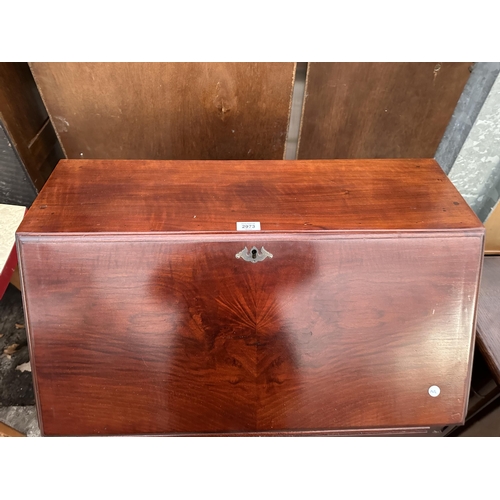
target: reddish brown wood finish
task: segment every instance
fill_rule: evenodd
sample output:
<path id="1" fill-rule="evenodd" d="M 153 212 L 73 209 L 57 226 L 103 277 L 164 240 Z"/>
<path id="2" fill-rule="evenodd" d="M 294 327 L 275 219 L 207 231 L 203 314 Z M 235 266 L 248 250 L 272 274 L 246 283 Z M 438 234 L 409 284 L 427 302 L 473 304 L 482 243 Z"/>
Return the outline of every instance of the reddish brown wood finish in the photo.
<path id="1" fill-rule="evenodd" d="M 483 228 L 481 224 L 434 159 L 391 160 L 219 161 L 165 161 L 61 160 L 49 182 L 41 192 L 20 229 L 21 233 L 93 233 L 196 232 L 235 232 L 237 221 L 260 221 L 264 232 L 355 231 L 453 229 Z"/>
<path id="2" fill-rule="evenodd" d="M 18 240 L 28 328 L 42 430 L 45 435 L 302 433 L 306 434 L 411 433 L 464 420 L 469 386 L 476 297 L 485 230 L 431 159 L 387 162 L 211 162 L 122 162 L 119 169 L 114 162 L 67 161 L 59 165 L 20 228 Z M 237 252 L 253 245 L 271 252 L 274 256 L 256 264 L 234 258 Z M 261 220 L 263 232 L 238 233 L 233 229 L 237 220 Z M 441 387 L 441 396 L 432 399 L 427 392 L 431 384 Z M 350 197 L 339 197 L 342 188 Z"/>

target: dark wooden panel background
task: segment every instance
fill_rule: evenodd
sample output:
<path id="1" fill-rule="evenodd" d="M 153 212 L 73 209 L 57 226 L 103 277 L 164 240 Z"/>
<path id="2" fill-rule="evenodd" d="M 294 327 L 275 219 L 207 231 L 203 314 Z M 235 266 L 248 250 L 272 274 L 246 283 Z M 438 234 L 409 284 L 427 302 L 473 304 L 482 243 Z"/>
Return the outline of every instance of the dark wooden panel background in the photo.
<path id="1" fill-rule="evenodd" d="M 70 158 L 183 159 L 284 159 L 287 135 L 288 158 L 293 158 L 299 137 L 298 158 L 362 158 L 433 157 L 469 75 L 471 63 L 308 63 L 202 63 L 31 63 L 31 71 L 27 63 L 0 63 L 0 119 L 17 155 L 36 188 L 41 188 L 59 158 L 65 155 Z M 295 70 L 307 66 L 307 82 L 303 106 L 304 84 L 301 71 L 297 71 L 297 83 L 293 94 Z M 54 127 L 65 151 L 60 150 Z"/>
<path id="2" fill-rule="evenodd" d="M 9 139 L 21 162 L 28 173 L 32 183 L 37 189 L 41 188 L 49 176 L 57 162 L 63 155 L 58 143 L 57 138 L 27 63 L 12 63 L 0 62 L 0 120 Z M 23 186 L 21 191 L 29 190 L 29 187 Z M 19 178 L 25 175 L 24 171 L 19 173 Z"/>
<path id="3" fill-rule="evenodd" d="M 329 158 L 433 157 L 469 76 L 471 63 L 309 63 L 298 157 L 302 159 Z"/>
<path id="4" fill-rule="evenodd" d="M 295 63 L 32 63 L 31 68 L 68 158 L 191 159 L 282 159 L 284 155 L 295 67 Z"/>

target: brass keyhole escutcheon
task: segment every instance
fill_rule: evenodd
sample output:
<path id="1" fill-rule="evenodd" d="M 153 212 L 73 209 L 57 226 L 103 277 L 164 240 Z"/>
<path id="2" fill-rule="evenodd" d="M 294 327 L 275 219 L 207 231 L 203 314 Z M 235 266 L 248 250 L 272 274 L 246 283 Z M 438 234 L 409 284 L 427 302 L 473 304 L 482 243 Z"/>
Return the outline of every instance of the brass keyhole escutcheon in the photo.
<path id="1" fill-rule="evenodd" d="M 238 259 L 242 259 L 249 262 L 255 263 L 260 262 L 268 258 L 273 258 L 273 254 L 265 250 L 264 247 L 261 247 L 260 252 L 255 246 L 249 251 L 247 247 L 246 247 L 234 256 Z"/>

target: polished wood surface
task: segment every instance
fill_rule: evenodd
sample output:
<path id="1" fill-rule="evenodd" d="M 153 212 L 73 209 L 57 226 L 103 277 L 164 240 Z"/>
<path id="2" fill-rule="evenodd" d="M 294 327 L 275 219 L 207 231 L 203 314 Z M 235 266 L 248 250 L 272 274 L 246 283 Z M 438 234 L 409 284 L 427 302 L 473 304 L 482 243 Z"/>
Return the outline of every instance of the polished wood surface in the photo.
<path id="1" fill-rule="evenodd" d="M 481 223 L 435 161 L 431 159 L 393 160 L 305 161 L 162 161 L 63 160 L 57 166 L 48 184 L 44 187 L 20 228 L 21 232 L 57 233 L 118 232 L 236 232 L 236 222 L 260 221 L 263 232 L 297 231 L 305 233 L 333 231 L 426 230 L 482 228 Z"/>
<path id="2" fill-rule="evenodd" d="M 41 428 L 44 435 L 199 434 L 263 435 L 416 434 L 439 431 L 440 426 L 464 422 L 468 397 L 477 290 L 483 251 L 484 229 L 433 160 L 379 162 L 163 162 L 65 161 L 59 165 L 17 233 L 26 320 Z M 255 264 L 235 257 L 241 250 L 255 246 L 273 255 Z M 261 220 L 263 231 L 236 233 L 234 223 L 241 217 L 244 221 Z M 442 391 L 435 399 L 427 393 L 433 384 Z"/>
<path id="3" fill-rule="evenodd" d="M 484 224 L 486 230 L 485 243 L 485 254 L 490 255 L 500 255 L 500 201 L 494 208 L 486 220 Z"/>
<path id="4" fill-rule="evenodd" d="M 27 63 L 18 63 L 0 62 L 0 119 L 14 147 L 36 188 L 40 190 L 60 158 L 57 138 Z"/>
<path id="5" fill-rule="evenodd" d="M 478 309 L 477 338 L 478 345 L 490 368 L 498 384 L 500 384 L 500 256 L 485 256 L 481 281 L 480 298 Z"/>
<path id="6" fill-rule="evenodd" d="M 302 159 L 313 158 L 370 158 L 433 157 L 460 96 L 470 74 L 469 68 L 472 63 L 362 63 L 309 63 L 298 157 Z"/>
<path id="7" fill-rule="evenodd" d="M 480 235 L 461 237 L 338 238 L 303 241 L 290 236 L 277 241 L 257 235 L 223 242 L 194 240 L 172 241 L 167 237 L 154 236 L 136 241 L 124 236 L 101 242 L 98 237 L 23 237 L 21 250 L 27 313 L 44 434 L 139 434 L 292 430 L 420 426 L 461 422 L 465 416 L 477 277 L 482 247 Z M 236 252 L 253 245 L 265 247 L 274 256 L 256 265 L 235 259 Z M 429 386 L 438 385 L 442 391 L 438 399 L 428 396 Z"/>
<path id="8" fill-rule="evenodd" d="M 295 63 L 55 63 L 37 62 L 30 65 L 52 120 L 68 158 L 231 159 L 283 159 L 295 68 Z"/>

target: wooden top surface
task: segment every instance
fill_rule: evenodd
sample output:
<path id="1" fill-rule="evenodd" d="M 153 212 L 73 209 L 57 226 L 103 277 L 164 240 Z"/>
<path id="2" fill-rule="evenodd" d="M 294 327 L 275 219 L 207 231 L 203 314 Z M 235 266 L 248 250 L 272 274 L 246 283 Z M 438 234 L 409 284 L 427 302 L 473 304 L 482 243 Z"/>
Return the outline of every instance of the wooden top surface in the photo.
<path id="1" fill-rule="evenodd" d="M 390 159 L 382 160 L 219 161 L 85 160 L 61 160 L 19 228 L 19 233 L 65 233 L 236 232 L 236 222 L 259 221 L 263 232 L 445 230 L 483 229 L 482 225 L 434 159 Z"/>
<path id="2" fill-rule="evenodd" d="M 498 383 L 500 384 L 500 274 L 500 256 L 485 256 L 483 264 L 483 268 L 479 295 L 477 319 L 477 339 L 478 345 L 490 368 Z"/>

